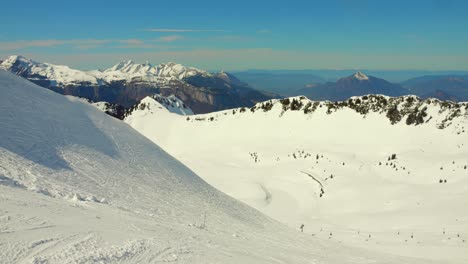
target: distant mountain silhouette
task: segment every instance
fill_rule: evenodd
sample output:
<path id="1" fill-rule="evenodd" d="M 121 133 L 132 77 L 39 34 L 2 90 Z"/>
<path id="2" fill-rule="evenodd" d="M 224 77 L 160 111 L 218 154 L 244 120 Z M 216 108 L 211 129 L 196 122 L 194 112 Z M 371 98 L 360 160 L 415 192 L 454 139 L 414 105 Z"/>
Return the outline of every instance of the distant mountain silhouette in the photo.
<path id="1" fill-rule="evenodd" d="M 404 82 L 403 85 L 405 87 L 413 94 L 417 95 L 423 98 L 435 97 L 442 100 L 463 101 L 468 101 L 468 76 L 458 75 L 441 75 L 439 76 L 435 75 L 433 76 L 425 76 L 414 78 Z"/>
<path id="2" fill-rule="evenodd" d="M 368 76 L 361 72 L 357 72 L 350 76 L 342 78 L 335 82 L 330 82 L 322 84 L 310 85 L 306 88 L 300 89 L 297 93 L 308 97 L 313 100 L 320 100 L 341 101 L 353 96 L 359 96 L 369 94 L 381 94 L 391 96 L 400 96 L 409 94 L 408 90 L 398 84 L 391 83 L 383 79 L 377 78 L 372 76 Z"/>

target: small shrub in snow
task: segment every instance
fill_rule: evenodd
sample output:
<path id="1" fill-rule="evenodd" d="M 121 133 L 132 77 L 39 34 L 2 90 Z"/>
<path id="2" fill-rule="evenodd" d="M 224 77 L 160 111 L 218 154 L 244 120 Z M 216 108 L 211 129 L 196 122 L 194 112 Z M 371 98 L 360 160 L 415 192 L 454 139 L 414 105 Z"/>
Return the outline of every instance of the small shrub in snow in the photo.
<path id="1" fill-rule="evenodd" d="M 272 109 L 273 105 L 269 100 L 268 102 L 264 103 L 263 102 L 261 107 L 264 111 L 265 112 L 270 111 Z"/>
<path id="2" fill-rule="evenodd" d="M 291 107 L 290 105 L 291 110 L 295 111 L 300 110 L 303 105 L 303 103 L 299 100 L 293 99 L 291 103 Z"/>
<path id="3" fill-rule="evenodd" d="M 280 100 L 281 104 L 285 105 L 289 105 L 290 103 L 290 99 L 289 98 L 285 98 Z"/>
<path id="4" fill-rule="evenodd" d="M 398 123 L 401 119 L 402 117 L 400 111 L 398 110 L 396 105 L 394 106 L 388 110 L 386 117 L 390 120 L 392 125 Z"/>

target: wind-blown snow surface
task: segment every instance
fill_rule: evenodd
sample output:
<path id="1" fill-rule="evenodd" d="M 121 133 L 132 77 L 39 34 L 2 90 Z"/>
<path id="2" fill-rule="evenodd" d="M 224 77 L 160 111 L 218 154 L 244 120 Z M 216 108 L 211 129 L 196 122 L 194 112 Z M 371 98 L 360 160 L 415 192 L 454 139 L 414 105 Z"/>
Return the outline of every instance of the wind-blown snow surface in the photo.
<path id="1" fill-rule="evenodd" d="M 295 228 L 305 223 L 304 232 L 312 236 L 385 253 L 409 257 L 416 257 L 440 263 L 468 263 L 468 104 L 455 104 L 433 100 L 421 101 L 415 97 L 390 98 L 383 96 L 354 97 L 343 103 L 313 102 L 304 98 L 267 102 L 250 109 L 239 109 L 186 117 L 168 113 L 162 114 L 136 111 L 126 118 L 127 122 L 183 162 L 209 183 L 228 194 Z M 401 263 L 413 263 L 407 259 Z"/>
<path id="2" fill-rule="evenodd" d="M 342 245 L 338 242 L 314 238 L 285 227 L 212 188 L 192 172 L 157 146 L 124 123 L 107 115 L 80 99 L 63 96 L 41 88 L 19 77 L 0 70 L 0 263 L 159 263 L 163 262 L 182 263 L 363 263 L 368 262 L 391 263 L 427 263 L 422 260 L 402 258 L 394 255 L 378 254 Z"/>

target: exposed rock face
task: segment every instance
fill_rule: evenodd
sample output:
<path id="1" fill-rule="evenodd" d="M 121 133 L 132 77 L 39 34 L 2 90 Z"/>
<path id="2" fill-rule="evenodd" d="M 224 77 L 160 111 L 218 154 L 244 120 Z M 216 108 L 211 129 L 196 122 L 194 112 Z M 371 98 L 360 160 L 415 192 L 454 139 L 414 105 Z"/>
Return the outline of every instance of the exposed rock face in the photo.
<path id="1" fill-rule="evenodd" d="M 0 64 L 0 68 L 25 78 L 41 86 L 62 94 L 83 97 L 95 102 L 102 101 L 120 105 L 129 108 L 147 96 L 158 94 L 165 96 L 174 95 L 182 100 L 196 113 L 203 113 L 244 106 L 249 107 L 258 102 L 267 100 L 276 97 L 275 95 L 252 89 L 247 84 L 243 83 L 231 75 L 223 72 L 216 74 L 174 63 L 169 63 L 153 66 L 149 63 L 137 64 L 131 61 L 121 62 L 106 70 L 82 71 L 72 69 L 66 66 L 55 65 L 47 63 L 38 63 L 21 56 L 11 56 Z"/>

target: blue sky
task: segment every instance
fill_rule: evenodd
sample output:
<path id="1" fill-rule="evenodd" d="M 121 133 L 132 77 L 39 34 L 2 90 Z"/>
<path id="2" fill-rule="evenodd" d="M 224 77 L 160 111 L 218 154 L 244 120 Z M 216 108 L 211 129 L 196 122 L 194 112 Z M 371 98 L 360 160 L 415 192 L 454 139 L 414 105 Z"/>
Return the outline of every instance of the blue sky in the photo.
<path id="1" fill-rule="evenodd" d="M 43 1 L 3 1 L 0 28 L 0 58 L 13 54 L 21 54 L 40 61 L 64 64 L 83 69 L 104 68 L 125 59 L 132 59 L 138 62 L 150 61 L 155 64 L 162 62 L 173 61 L 212 70 L 219 69 L 233 70 L 254 69 L 382 69 L 463 70 L 468 70 L 468 1 L 442 0 L 411 1 L 348 0 L 335 1 L 121 1 Z"/>

